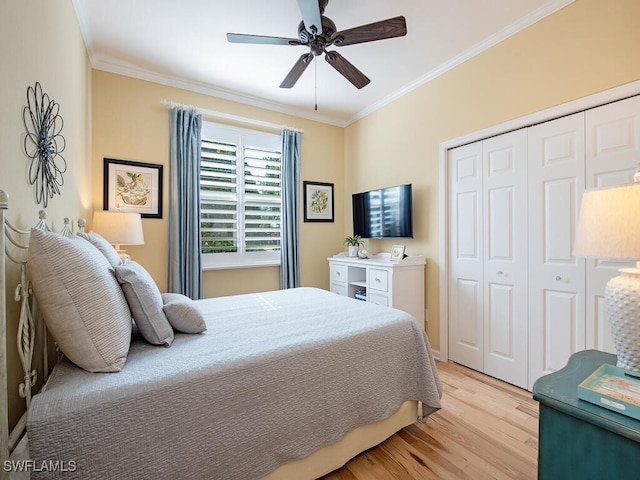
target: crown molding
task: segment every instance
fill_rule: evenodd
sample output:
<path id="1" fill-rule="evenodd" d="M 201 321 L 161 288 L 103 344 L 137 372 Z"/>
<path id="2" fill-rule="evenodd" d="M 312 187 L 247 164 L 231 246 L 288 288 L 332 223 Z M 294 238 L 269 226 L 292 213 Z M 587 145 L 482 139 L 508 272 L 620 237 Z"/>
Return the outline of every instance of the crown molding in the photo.
<path id="1" fill-rule="evenodd" d="M 138 79 L 185 90 L 256 107 L 301 118 L 344 128 L 346 124 L 343 119 L 319 114 L 311 114 L 304 110 L 278 103 L 268 101 L 262 98 L 250 96 L 233 91 L 194 81 L 174 76 L 160 74 L 136 67 L 113 63 L 94 58 L 92 65 L 94 69 Z"/>
<path id="2" fill-rule="evenodd" d="M 72 0 L 72 2 L 76 15 L 81 33 L 89 58 L 92 67 L 94 67 L 93 61 L 94 53 L 94 42 L 88 22 L 86 10 L 82 1 L 83 0 Z"/>
<path id="3" fill-rule="evenodd" d="M 198 93 L 314 121 L 344 128 L 378 110 L 472 58 L 570 4 L 576 0 L 553 0 L 503 29 L 488 37 L 474 46 L 389 95 L 365 108 L 346 120 L 338 117 L 313 113 L 304 110 L 226 89 L 207 84 L 169 75 L 165 75 L 132 66 L 113 63 L 98 58 L 94 50 L 94 42 L 89 28 L 83 0 L 72 0 L 92 68 Z"/>
<path id="4" fill-rule="evenodd" d="M 346 121 L 347 125 L 363 118 L 389 104 L 410 92 L 440 76 L 470 59 L 494 46 L 548 16 L 576 1 L 574 0 L 553 0 L 503 29 L 488 37 L 481 42 L 415 80 L 393 93 L 362 110 Z"/>

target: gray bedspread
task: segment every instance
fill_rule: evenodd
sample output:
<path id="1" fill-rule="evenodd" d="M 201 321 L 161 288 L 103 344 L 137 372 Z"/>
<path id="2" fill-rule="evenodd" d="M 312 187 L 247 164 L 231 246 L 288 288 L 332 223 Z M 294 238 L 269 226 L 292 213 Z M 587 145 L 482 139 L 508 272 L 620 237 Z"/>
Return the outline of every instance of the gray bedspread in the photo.
<path id="1" fill-rule="evenodd" d="M 405 400 L 420 400 L 425 416 L 440 408 L 441 388 L 428 339 L 418 322 L 404 312 L 358 301 L 313 288 L 296 289 L 202 300 L 197 303 L 205 315 L 208 331 L 199 335 L 177 334 L 171 348 L 152 346 L 134 339 L 124 370 L 118 373 L 89 373 L 78 368 L 65 359 L 56 366 L 44 391 L 34 397 L 28 417 L 29 450 L 35 466 L 45 466 L 44 471 L 32 472 L 32 478 L 125 479 L 248 479 L 261 477 L 290 460 L 304 457 L 323 446 L 334 443 L 355 427 L 390 417 Z M 66 471 L 47 472 L 47 464 L 61 462 Z"/>

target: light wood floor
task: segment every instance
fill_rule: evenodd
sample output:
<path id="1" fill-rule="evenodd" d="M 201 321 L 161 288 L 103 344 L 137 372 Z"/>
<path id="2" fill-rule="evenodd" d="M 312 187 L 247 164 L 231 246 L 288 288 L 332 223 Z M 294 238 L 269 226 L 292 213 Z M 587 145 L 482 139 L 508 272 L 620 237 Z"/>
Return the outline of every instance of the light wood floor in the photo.
<path id="1" fill-rule="evenodd" d="M 430 416 L 425 422 L 419 421 L 405 428 L 383 443 L 365 452 L 353 459 L 342 468 L 325 476 L 322 480 L 345 480 L 480 479 L 535 479 L 537 475 L 538 419 L 538 404 L 532 398 L 531 393 L 453 363 L 436 362 L 444 388 L 441 410 Z"/>

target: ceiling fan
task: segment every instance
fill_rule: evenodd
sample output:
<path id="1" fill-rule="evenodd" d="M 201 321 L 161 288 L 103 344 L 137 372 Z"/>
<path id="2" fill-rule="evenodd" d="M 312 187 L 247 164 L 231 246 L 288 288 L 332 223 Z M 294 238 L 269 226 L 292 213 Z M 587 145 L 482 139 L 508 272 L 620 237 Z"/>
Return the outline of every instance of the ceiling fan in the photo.
<path id="1" fill-rule="evenodd" d="M 231 33 L 227 33 L 227 38 L 230 43 L 266 44 L 296 46 L 308 46 L 311 51 L 301 56 L 280 85 L 280 88 L 292 88 L 315 56 L 325 54 L 325 60 L 349 81 L 359 89 L 370 83 L 370 79 L 337 52 L 326 50 L 332 46 L 338 47 L 403 36 L 407 33 L 405 17 L 401 16 L 345 30 L 338 31 L 334 22 L 323 14 L 329 0 L 297 0 L 302 16 L 302 20 L 298 27 L 298 39 Z"/>

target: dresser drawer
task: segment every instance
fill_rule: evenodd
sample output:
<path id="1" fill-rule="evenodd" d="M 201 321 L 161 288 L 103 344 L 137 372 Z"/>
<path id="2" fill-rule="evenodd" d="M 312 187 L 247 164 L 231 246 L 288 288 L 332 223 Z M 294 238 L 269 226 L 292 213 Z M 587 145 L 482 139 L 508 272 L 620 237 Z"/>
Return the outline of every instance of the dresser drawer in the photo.
<path id="1" fill-rule="evenodd" d="M 347 295 L 347 291 L 346 284 L 342 283 L 331 282 L 330 287 L 330 291 L 339 295 L 345 296 Z"/>
<path id="2" fill-rule="evenodd" d="M 342 264 L 330 264 L 330 283 L 346 283 L 346 265 Z"/>
<path id="3" fill-rule="evenodd" d="M 387 295 L 383 295 L 375 293 L 371 293 L 370 290 L 367 295 L 367 301 L 374 304 L 384 306 L 390 306 L 389 303 L 389 299 Z"/>
<path id="4" fill-rule="evenodd" d="M 388 270 L 375 269 L 373 268 L 369 270 L 369 277 L 368 288 L 378 290 L 384 292 L 388 291 Z"/>
<path id="5" fill-rule="evenodd" d="M 395 308 L 409 313 L 421 322 L 425 320 L 424 283 L 425 260 L 423 256 L 410 256 L 401 261 L 395 262 L 389 261 L 390 254 L 385 252 L 374 256 L 372 258 L 358 259 L 348 257 L 343 253 L 327 258 L 329 265 L 329 272 L 328 289 L 334 293 L 352 298 L 365 299 L 371 305 L 377 305 Z"/>

